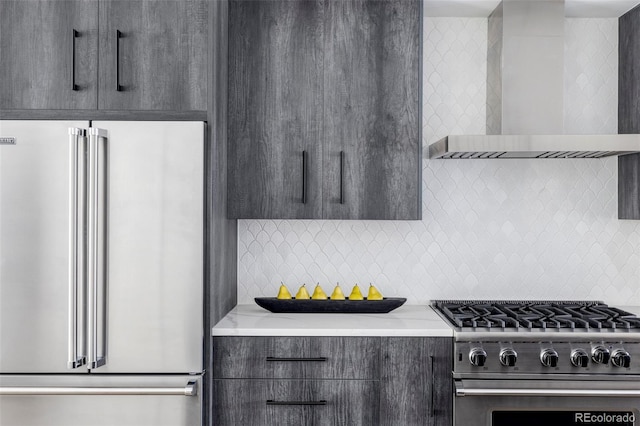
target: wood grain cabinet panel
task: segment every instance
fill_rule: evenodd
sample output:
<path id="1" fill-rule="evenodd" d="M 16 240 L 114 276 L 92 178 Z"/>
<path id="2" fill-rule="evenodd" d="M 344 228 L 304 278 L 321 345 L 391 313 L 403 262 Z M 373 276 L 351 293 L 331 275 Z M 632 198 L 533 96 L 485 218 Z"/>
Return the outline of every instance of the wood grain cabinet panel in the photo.
<path id="1" fill-rule="evenodd" d="M 323 211 L 325 218 L 340 219 L 421 219 L 421 177 L 420 104 L 421 16 L 419 3 L 415 1 L 397 0 L 375 1 L 350 0 L 327 2 L 325 38 L 326 51 L 324 65 L 325 90 L 324 107 L 325 126 Z"/>
<path id="2" fill-rule="evenodd" d="M 453 384 L 452 380 L 453 344 L 451 338 L 401 337 L 237 337 L 213 337 L 213 418 L 216 425 L 371 425 L 452 426 Z M 280 361 L 267 361 L 266 356 L 280 358 Z"/>
<path id="3" fill-rule="evenodd" d="M 453 344 L 450 338 L 405 338 L 383 337 L 381 345 L 382 358 L 381 372 L 381 397 L 380 401 L 381 419 L 380 424 L 392 426 L 403 425 L 451 426 L 453 422 L 453 382 L 452 378 Z"/>
<path id="4" fill-rule="evenodd" d="M 229 5 L 229 105 L 228 109 L 229 167 L 229 216 L 236 218 L 319 218 L 322 212 L 321 176 L 323 127 L 322 120 L 323 84 L 322 72 L 324 1 L 309 0 L 305 1 L 231 1 Z"/>
<path id="5" fill-rule="evenodd" d="M 51 116 L 59 116 L 58 110 L 150 111 L 207 111 L 208 5 L 207 0 L 1 0 L 0 8 L 0 110 L 49 110 Z"/>
<path id="6" fill-rule="evenodd" d="M 246 1 L 230 1 L 229 36 L 229 216 L 234 218 L 421 219 L 421 167 L 420 112 L 421 8 L 419 0 L 352 0 Z"/>
<path id="7" fill-rule="evenodd" d="M 101 0 L 99 15 L 100 38 L 99 99 L 98 108 L 112 110 L 207 110 L 207 43 L 208 10 L 206 0 Z"/>
<path id="8" fill-rule="evenodd" d="M 378 379 L 380 370 L 380 339 L 376 337 L 214 337 L 214 356 L 213 377 L 218 378 L 299 378 L 338 379 Z"/>
<path id="9" fill-rule="evenodd" d="M 84 0 L 72 1 L 1 0 L 0 5 L 0 109 L 95 109 L 97 105 L 97 88 L 96 79 L 98 63 L 98 3 Z"/>
<path id="10" fill-rule="evenodd" d="M 214 380 L 213 389 L 214 394 L 213 419 L 215 425 L 298 426 L 312 425 L 316 426 L 327 425 L 371 426 L 379 424 L 379 382 L 370 380 Z"/>
<path id="11" fill-rule="evenodd" d="M 619 71 L 618 120 L 618 134 L 633 134 L 640 133 L 640 7 L 636 7 L 619 18 Z M 618 158 L 618 219 L 629 219 L 640 220 L 640 154 L 623 155 Z"/>

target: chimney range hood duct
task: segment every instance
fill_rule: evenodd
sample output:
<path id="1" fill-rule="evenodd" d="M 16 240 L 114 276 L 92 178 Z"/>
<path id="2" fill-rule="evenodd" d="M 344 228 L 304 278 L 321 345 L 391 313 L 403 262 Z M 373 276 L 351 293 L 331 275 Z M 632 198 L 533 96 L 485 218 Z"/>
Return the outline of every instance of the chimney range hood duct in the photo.
<path id="1" fill-rule="evenodd" d="M 564 0 L 503 0 L 488 18 L 487 87 L 487 135 L 453 135 L 445 137 L 429 146 L 429 158 L 596 158 L 640 152 L 640 135 L 633 134 L 593 135 L 565 135 L 563 127 L 564 29 Z"/>

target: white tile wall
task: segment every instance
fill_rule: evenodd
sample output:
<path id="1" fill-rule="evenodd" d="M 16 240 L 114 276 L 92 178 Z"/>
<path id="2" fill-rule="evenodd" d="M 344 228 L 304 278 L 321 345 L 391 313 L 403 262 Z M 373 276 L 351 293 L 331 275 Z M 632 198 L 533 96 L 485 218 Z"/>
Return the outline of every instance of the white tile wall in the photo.
<path id="1" fill-rule="evenodd" d="M 565 114 L 564 119 L 565 133 L 583 134 L 588 133 L 604 133 L 613 134 L 617 133 L 618 69 L 618 20 L 614 18 L 606 19 L 571 18 L 565 21 L 565 43 L 564 108 Z"/>
<path id="2" fill-rule="evenodd" d="M 238 228 L 238 303 L 252 303 L 253 297 L 275 295 L 281 279 L 294 290 L 299 284 L 321 282 L 327 291 L 338 281 L 348 288 L 353 283 L 376 283 L 385 295 L 408 297 L 408 303 L 418 304 L 439 298 L 513 298 L 602 299 L 611 304 L 640 304 L 640 221 L 617 221 L 617 163 L 615 158 L 600 160 L 423 160 L 423 221 L 360 221 L 240 220 Z M 484 133 L 486 125 L 486 18 L 425 18 L 423 134 L 425 145 L 449 133 Z M 617 116 L 617 25 L 614 20 L 596 19 L 567 21 L 567 64 L 565 98 L 567 131 L 614 133 Z"/>

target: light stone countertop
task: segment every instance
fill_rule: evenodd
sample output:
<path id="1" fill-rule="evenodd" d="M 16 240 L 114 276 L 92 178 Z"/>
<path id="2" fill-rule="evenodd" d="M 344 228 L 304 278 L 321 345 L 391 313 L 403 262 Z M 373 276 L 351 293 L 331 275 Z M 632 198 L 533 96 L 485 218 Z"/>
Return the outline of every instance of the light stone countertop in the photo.
<path id="1" fill-rule="evenodd" d="M 212 336 L 390 336 L 413 337 L 453 337 L 453 330 L 431 307 L 424 305 L 404 305 L 387 314 L 278 314 L 272 313 L 256 305 L 238 305 L 212 328 Z"/>
<path id="2" fill-rule="evenodd" d="M 612 304 L 608 306 L 610 306 L 615 307 L 640 317 L 640 306 L 618 306 L 614 304 Z"/>
<path id="3" fill-rule="evenodd" d="M 254 304 L 238 305 L 212 328 L 212 336 L 388 336 L 421 337 L 449 337 L 453 335 L 453 330 L 431 307 L 424 305 L 404 305 L 387 314 L 274 314 Z M 610 304 L 633 314 L 640 316 L 640 306 L 621 306 Z"/>

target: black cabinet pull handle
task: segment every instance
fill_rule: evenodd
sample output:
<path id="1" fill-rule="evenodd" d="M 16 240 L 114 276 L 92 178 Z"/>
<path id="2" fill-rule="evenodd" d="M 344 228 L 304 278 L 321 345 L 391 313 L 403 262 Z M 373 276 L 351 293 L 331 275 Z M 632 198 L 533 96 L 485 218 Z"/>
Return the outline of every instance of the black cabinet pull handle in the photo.
<path id="1" fill-rule="evenodd" d="M 430 356 L 430 371 L 431 395 L 431 399 L 430 416 L 434 418 L 435 412 L 435 400 L 434 379 L 434 356 Z"/>
<path id="2" fill-rule="evenodd" d="M 298 358 L 288 358 L 270 357 L 266 357 L 266 361 L 271 362 L 325 362 L 329 359 L 326 357 L 320 357 Z"/>
<path id="3" fill-rule="evenodd" d="M 313 401 L 284 401 L 266 400 L 266 405 L 293 405 L 298 406 L 302 405 L 317 406 L 322 406 L 327 405 L 327 401 L 325 400 Z"/>
<path id="4" fill-rule="evenodd" d="M 79 36 L 79 32 L 77 30 L 73 29 L 72 30 L 72 62 L 71 75 L 72 87 L 72 91 L 78 91 L 79 89 L 77 85 L 76 84 L 75 78 L 76 70 L 75 66 L 76 62 L 76 40 Z"/>
<path id="5" fill-rule="evenodd" d="M 302 203 L 306 205 L 307 197 L 307 192 L 306 188 L 307 184 L 307 152 L 303 150 L 302 155 Z"/>
<path id="6" fill-rule="evenodd" d="M 120 84 L 120 40 L 122 37 L 122 32 L 118 30 L 116 30 L 116 47 L 115 64 L 116 86 L 116 91 L 122 91 L 122 87 Z"/>
<path id="7" fill-rule="evenodd" d="M 340 151 L 340 204 L 344 204 L 344 151 Z"/>

